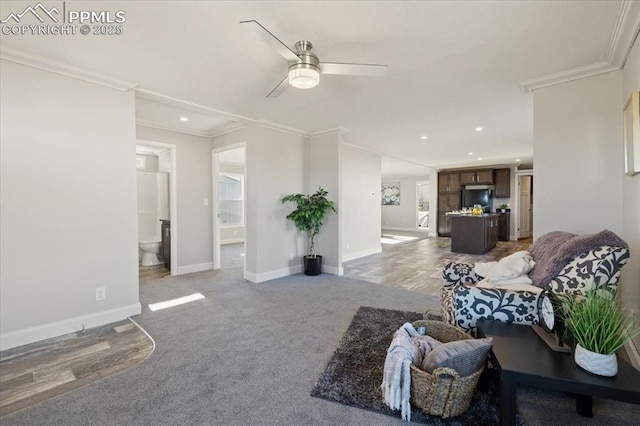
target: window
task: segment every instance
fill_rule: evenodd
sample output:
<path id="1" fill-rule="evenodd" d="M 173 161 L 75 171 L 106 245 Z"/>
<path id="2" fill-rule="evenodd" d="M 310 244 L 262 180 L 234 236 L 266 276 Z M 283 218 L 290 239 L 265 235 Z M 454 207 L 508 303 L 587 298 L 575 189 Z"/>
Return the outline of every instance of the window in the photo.
<path id="1" fill-rule="evenodd" d="M 146 167 L 146 161 L 145 157 L 137 156 L 136 159 L 136 168 L 139 169 L 145 169 Z"/>
<path id="2" fill-rule="evenodd" d="M 244 176 L 236 174 L 220 173 L 219 178 L 219 190 L 220 210 L 219 219 L 222 226 L 243 226 L 244 222 L 243 213 L 244 189 Z"/>

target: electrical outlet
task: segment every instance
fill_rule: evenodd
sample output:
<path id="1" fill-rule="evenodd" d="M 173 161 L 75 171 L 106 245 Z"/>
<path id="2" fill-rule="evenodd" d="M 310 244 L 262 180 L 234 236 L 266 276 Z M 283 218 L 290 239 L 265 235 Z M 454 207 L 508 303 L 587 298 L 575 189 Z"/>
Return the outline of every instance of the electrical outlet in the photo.
<path id="1" fill-rule="evenodd" d="M 294 253 L 290 253 L 289 255 L 289 259 L 290 261 L 294 260 Z"/>
<path id="2" fill-rule="evenodd" d="M 106 288 L 104 287 L 97 287 L 99 288 L 95 288 L 95 295 L 96 301 L 101 301 L 106 299 Z"/>
<path id="3" fill-rule="evenodd" d="M 346 249 L 350 249 L 350 244 L 348 243 L 346 243 Z"/>
<path id="4" fill-rule="evenodd" d="M 238 231 L 233 231 L 233 235 L 236 236 L 238 235 Z"/>

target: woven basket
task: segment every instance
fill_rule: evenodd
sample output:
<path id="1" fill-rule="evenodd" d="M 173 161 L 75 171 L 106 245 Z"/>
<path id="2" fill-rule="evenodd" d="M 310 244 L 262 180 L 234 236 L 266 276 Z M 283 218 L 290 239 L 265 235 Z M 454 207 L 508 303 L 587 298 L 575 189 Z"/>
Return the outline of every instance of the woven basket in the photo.
<path id="1" fill-rule="evenodd" d="M 450 368 L 438 368 L 431 374 L 411 364 L 411 404 L 421 409 L 428 414 L 445 418 L 457 416 L 468 409 L 478 380 L 484 369 L 484 364 L 474 374 L 461 378 L 456 371 Z M 414 327 L 425 326 L 428 335 L 443 343 L 466 339 L 472 339 L 472 337 L 456 327 L 437 321 L 424 320 L 411 323 Z"/>

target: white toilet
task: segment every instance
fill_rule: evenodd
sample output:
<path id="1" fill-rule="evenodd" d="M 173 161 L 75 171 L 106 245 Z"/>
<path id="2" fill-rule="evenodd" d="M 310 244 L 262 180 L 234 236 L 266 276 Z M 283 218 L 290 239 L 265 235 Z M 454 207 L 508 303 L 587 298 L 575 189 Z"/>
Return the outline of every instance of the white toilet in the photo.
<path id="1" fill-rule="evenodd" d="M 159 265 L 163 263 L 158 259 L 157 255 L 160 251 L 161 245 L 162 245 L 161 241 L 155 241 L 143 241 L 139 242 L 139 247 L 142 251 L 142 266 L 150 266 Z"/>

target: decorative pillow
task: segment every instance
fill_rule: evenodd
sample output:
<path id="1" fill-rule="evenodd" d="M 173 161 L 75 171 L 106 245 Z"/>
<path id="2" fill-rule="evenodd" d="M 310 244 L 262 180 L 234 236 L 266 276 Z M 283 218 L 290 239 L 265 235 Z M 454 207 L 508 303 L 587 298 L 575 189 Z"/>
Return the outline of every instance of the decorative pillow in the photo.
<path id="1" fill-rule="evenodd" d="M 485 361 L 488 352 L 491 348 L 493 338 L 489 338 L 460 340 L 446 343 L 436 346 L 424 359 L 422 365 L 422 370 L 432 373 L 436 368 L 447 367 L 454 369 L 461 377 L 469 376 L 478 370 Z"/>

